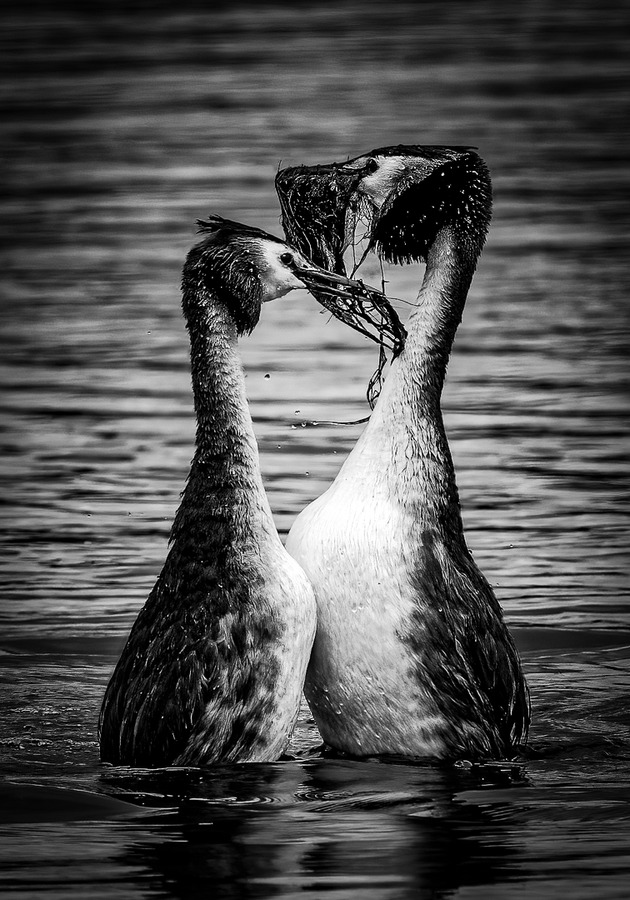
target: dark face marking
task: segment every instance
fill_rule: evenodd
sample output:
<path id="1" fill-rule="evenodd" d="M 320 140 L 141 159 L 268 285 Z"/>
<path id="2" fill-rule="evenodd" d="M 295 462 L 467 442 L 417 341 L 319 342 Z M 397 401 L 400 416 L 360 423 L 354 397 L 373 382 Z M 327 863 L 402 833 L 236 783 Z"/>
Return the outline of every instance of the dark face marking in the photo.
<path id="1" fill-rule="evenodd" d="M 489 176 L 484 162 L 475 153 L 464 153 L 453 159 L 412 161 L 406 165 L 379 211 L 374 209 L 369 246 L 391 263 L 399 264 L 426 261 L 430 248 L 441 230 L 450 227 L 456 240 L 475 258 L 480 253 L 487 233 L 491 214 L 491 190 Z"/>
<path id="2" fill-rule="evenodd" d="M 208 302 L 211 295 L 225 306 L 234 320 L 238 334 L 250 333 L 258 323 L 262 304 L 262 287 L 259 273 L 262 263 L 257 252 L 260 238 L 286 246 L 283 241 L 257 228 L 230 221 L 218 216 L 212 216 L 205 220 L 198 220 L 199 230 L 207 237 L 189 252 L 184 268 L 182 285 L 183 293 L 183 310 L 188 323 L 195 322 L 204 314 L 204 301 Z"/>

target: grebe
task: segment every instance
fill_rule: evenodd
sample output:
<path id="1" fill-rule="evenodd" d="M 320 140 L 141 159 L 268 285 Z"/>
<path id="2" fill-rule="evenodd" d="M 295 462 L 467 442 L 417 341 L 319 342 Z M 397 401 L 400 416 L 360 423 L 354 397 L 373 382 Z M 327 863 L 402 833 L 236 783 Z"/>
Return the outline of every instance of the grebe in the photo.
<path id="1" fill-rule="evenodd" d="M 277 179 L 285 230 L 293 245 L 345 272 L 339 249 L 349 244 L 347 214 L 362 211 L 370 215 L 369 246 L 391 262 L 426 261 L 426 270 L 403 351 L 395 358 L 368 424 L 329 490 L 304 510 L 293 524 L 286 547 L 306 572 L 314 588 L 318 610 L 317 632 L 304 690 L 325 743 L 352 756 L 398 754 L 446 759 L 506 757 L 527 739 L 530 699 L 517 652 L 491 587 L 474 562 L 465 542 L 454 470 L 442 418 L 440 402 L 448 358 L 491 217 L 491 183 L 484 161 L 468 148 L 386 147 L 342 164 L 281 170 Z M 298 210 L 314 208 L 315 237 Z M 322 199 L 328 215 L 316 207 Z M 326 221 L 324 236 L 318 222 Z"/>
<path id="2" fill-rule="evenodd" d="M 317 622 L 313 591 L 302 569 L 286 552 L 277 533 L 263 485 L 257 449 L 237 347 L 237 336 L 251 332 L 258 321 L 262 303 L 324 279 L 327 286 L 336 280 L 316 270 L 298 251 L 265 232 L 214 216 L 199 224 L 206 238 L 189 252 L 183 271 L 183 309 L 191 343 L 191 371 L 197 422 L 195 455 L 170 536 L 171 547 L 161 573 L 132 630 L 105 693 L 99 721 L 101 760 L 112 764 L 149 767 L 202 765 L 222 761 L 266 761 L 278 759 L 288 743 L 298 712 L 304 677 Z"/>

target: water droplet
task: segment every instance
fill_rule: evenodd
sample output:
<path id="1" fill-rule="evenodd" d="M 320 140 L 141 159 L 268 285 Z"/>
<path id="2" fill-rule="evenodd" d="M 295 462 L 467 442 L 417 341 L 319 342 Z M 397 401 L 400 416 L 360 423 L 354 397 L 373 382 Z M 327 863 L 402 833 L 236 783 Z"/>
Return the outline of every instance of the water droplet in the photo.
<path id="1" fill-rule="evenodd" d="M 299 415 L 300 414 L 300 410 L 298 409 L 295 410 L 295 415 Z"/>
<path id="2" fill-rule="evenodd" d="M 270 374 L 268 373 L 267 372 L 264 376 L 265 379 L 270 379 Z"/>

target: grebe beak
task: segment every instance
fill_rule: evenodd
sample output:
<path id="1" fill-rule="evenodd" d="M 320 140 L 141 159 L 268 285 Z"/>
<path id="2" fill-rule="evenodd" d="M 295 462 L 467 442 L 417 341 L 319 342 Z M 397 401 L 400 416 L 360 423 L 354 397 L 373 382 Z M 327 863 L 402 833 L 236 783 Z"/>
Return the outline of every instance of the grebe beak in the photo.
<path id="1" fill-rule="evenodd" d="M 404 346 L 406 331 L 399 318 L 388 299 L 381 291 L 364 283 L 326 270 L 312 264 L 308 267 L 295 266 L 293 270 L 296 276 L 302 281 L 318 302 L 343 322 L 379 344 L 391 348 L 394 357 L 398 356 Z"/>

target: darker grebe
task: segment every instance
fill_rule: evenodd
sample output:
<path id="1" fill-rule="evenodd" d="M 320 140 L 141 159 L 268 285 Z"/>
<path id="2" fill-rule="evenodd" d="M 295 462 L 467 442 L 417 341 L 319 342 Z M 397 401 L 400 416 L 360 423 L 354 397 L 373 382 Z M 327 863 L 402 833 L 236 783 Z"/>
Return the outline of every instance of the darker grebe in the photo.
<path id="1" fill-rule="evenodd" d="M 246 399 L 244 377 L 237 351 L 237 336 L 252 331 L 258 321 L 262 303 L 300 287 L 335 283 L 335 279 L 318 271 L 295 250 L 265 232 L 216 217 L 199 224 L 206 237 L 188 255 L 183 272 L 183 309 L 190 335 L 192 380 L 197 421 L 196 448 L 188 479 L 172 529 L 170 550 L 157 582 L 136 621 L 105 693 L 100 718 L 101 760 L 114 764 L 139 766 L 200 765 L 221 761 L 265 761 L 277 759 L 287 745 L 298 713 L 303 682 L 315 630 L 315 603 L 311 586 L 299 565 L 285 551 L 277 533 L 263 486 L 255 437 Z"/>
<path id="2" fill-rule="evenodd" d="M 348 217 L 359 212 L 370 214 L 369 245 L 390 262 L 426 261 L 426 270 L 404 348 L 394 361 L 370 421 L 330 489 L 302 512 L 291 529 L 286 549 L 300 562 L 314 586 L 318 608 L 317 632 L 304 690 L 324 741 L 334 748 L 355 755 L 390 753 L 445 758 L 505 757 L 527 738 L 530 702 L 518 655 L 491 587 L 474 562 L 465 542 L 453 466 L 442 419 L 440 401 L 448 357 L 491 217 L 491 183 L 482 158 L 465 148 L 387 147 L 345 163 L 280 170 L 276 179 L 287 237 L 318 263 L 328 263 L 343 274 L 343 250 L 349 243 Z"/>

